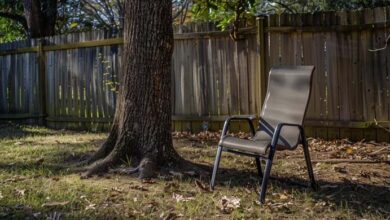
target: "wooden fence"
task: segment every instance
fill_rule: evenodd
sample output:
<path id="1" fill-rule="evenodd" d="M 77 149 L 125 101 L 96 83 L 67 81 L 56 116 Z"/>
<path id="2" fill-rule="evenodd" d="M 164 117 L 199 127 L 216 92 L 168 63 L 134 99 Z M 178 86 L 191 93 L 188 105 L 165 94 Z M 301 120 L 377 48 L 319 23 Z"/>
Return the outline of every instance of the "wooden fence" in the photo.
<path id="1" fill-rule="evenodd" d="M 390 123 L 389 109 L 390 103 L 390 82 L 389 78 L 390 66 L 390 49 L 373 52 L 369 50 L 383 47 L 390 32 L 390 24 L 387 18 L 390 14 L 390 8 L 377 8 L 360 11 L 344 12 L 334 12 L 313 14 L 272 16 L 267 20 L 269 28 L 268 27 L 267 69 L 274 65 L 291 64 L 304 64 L 315 65 L 316 69 L 314 76 L 313 89 L 307 114 L 307 125 L 313 125 L 320 128 L 309 129 L 311 136 L 325 137 L 330 139 L 348 137 L 352 139 L 371 139 L 381 141 L 389 141 L 389 130 L 382 127 L 389 127 Z"/>
<path id="2" fill-rule="evenodd" d="M 233 41 L 227 32 L 218 31 L 212 24 L 195 24 L 175 29 L 175 48 L 173 58 L 172 85 L 174 129 L 198 131 L 207 127 L 211 130 L 219 130 L 225 116 L 237 114 L 259 114 L 266 87 L 267 73 L 272 65 L 298 64 L 316 65 L 316 69 L 313 82 L 313 90 L 305 123 L 309 136 L 328 138 L 344 138 L 389 141 L 390 108 L 390 55 L 390 49 L 373 52 L 368 51 L 374 48 L 383 47 L 390 31 L 387 19 L 390 14 L 390 8 L 378 8 L 361 11 L 291 15 L 276 15 L 265 18 L 259 18 L 256 26 L 242 29 L 243 40 Z M 0 119 L 21 119 L 44 118 L 48 126 L 58 128 L 88 129 L 95 130 L 107 129 L 113 116 L 115 105 L 115 82 L 119 81 L 123 40 L 120 33 L 114 34 L 103 31 L 96 31 L 47 38 L 40 40 L 30 40 L 0 45 Z M 244 124 L 235 124 L 234 129 L 245 130 Z"/>

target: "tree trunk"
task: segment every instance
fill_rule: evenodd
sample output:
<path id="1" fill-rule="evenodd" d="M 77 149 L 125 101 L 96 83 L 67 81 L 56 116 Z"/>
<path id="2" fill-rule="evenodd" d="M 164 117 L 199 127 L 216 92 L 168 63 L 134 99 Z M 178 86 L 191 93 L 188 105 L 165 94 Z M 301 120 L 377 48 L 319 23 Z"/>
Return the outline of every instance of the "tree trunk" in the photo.
<path id="1" fill-rule="evenodd" d="M 114 122 L 111 132 L 107 141 L 93 157 L 92 161 L 97 160 L 83 176 L 86 177 L 106 171 L 110 168 L 124 161 L 130 161 L 134 165 L 139 164 L 140 176 L 145 178 L 153 176 L 155 169 L 168 164 L 180 160 L 172 145 L 171 128 L 171 59 L 173 51 L 173 40 L 171 0 L 132 0 L 125 3 L 124 51 L 122 72 Z"/>
<path id="2" fill-rule="evenodd" d="M 55 35 L 55 27 L 57 15 L 57 0 L 24 0 L 24 12 L 28 27 L 29 37 L 34 38 L 49 36 Z"/>

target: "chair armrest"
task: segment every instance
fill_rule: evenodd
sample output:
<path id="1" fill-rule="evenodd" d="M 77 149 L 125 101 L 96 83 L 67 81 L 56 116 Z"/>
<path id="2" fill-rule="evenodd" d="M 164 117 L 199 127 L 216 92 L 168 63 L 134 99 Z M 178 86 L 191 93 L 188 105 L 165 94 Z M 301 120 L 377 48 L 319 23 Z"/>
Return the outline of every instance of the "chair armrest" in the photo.
<path id="1" fill-rule="evenodd" d="M 299 129 L 301 141 L 304 141 L 305 139 L 304 131 L 303 126 L 299 124 L 285 123 L 279 123 L 276 128 L 272 138 L 271 144 L 271 148 L 273 148 L 275 150 L 280 137 L 280 132 L 281 132 L 283 127 L 297 127 Z"/>
<path id="2" fill-rule="evenodd" d="M 231 121 L 236 120 L 242 120 L 247 121 L 250 127 L 250 129 L 253 137 L 255 134 L 255 129 L 252 120 L 256 118 L 256 115 L 238 115 L 236 116 L 232 116 L 227 118 L 225 121 L 222 132 L 221 139 L 227 134 L 229 127 Z"/>

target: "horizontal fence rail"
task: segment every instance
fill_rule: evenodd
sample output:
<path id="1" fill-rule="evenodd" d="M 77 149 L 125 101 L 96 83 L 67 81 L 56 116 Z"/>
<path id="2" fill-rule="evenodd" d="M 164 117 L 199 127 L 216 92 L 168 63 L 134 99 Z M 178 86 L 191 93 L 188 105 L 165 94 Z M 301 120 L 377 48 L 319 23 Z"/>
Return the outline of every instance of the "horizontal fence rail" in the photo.
<path id="1" fill-rule="evenodd" d="M 259 19 L 256 26 L 241 29 L 242 40 L 235 41 L 231 40 L 229 31 L 220 31 L 212 24 L 195 24 L 175 27 L 175 44 L 172 62 L 172 95 L 173 129 L 195 131 L 206 130 L 219 130 L 224 119 L 229 115 L 242 114 L 260 114 L 262 102 L 267 82 L 267 74 L 272 66 L 283 65 L 314 65 L 316 69 L 314 75 L 312 92 L 305 122 L 308 135 L 313 137 L 362 139 L 384 141 L 389 141 L 390 113 L 389 49 L 370 53 L 371 49 L 383 47 L 390 32 L 390 25 L 386 18 L 390 16 L 390 8 L 379 8 L 360 11 L 290 15 L 282 14 Z M 94 31 L 50 37 L 42 39 L 20 41 L 0 45 L 0 119 L 44 119 L 49 127 L 59 128 L 107 130 L 115 112 L 116 92 L 120 77 L 123 47 L 122 32 Z M 232 126 L 237 130 L 247 130 L 246 125 L 238 123 Z"/>

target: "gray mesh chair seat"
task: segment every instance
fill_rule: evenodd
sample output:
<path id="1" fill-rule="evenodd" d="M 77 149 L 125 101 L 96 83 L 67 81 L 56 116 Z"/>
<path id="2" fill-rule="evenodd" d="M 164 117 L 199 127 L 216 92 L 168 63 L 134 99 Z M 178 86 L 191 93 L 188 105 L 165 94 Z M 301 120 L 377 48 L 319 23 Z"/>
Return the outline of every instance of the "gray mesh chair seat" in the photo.
<path id="1" fill-rule="evenodd" d="M 308 146 L 304 132 L 303 123 L 310 95 L 312 77 L 314 70 L 314 66 L 284 66 L 272 68 L 269 74 L 267 91 L 260 117 L 258 130 L 254 129 L 253 122 L 254 116 L 234 116 L 226 119 L 218 147 L 211 180 L 211 189 L 214 189 L 216 175 L 221 157 L 222 151 L 226 151 L 234 153 L 247 155 L 255 158 L 259 176 L 262 180 L 261 182 L 260 201 L 262 204 L 265 200 L 266 190 L 273 160 L 275 152 L 279 150 L 295 150 L 300 144 L 303 146 L 304 154 L 312 187 L 316 190 L 316 184 L 311 164 Z M 230 123 L 232 120 L 247 120 L 252 136 L 250 140 L 237 138 L 227 135 Z M 266 165 L 263 176 L 260 160 L 266 160 Z"/>
<path id="2" fill-rule="evenodd" d="M 271 138 L 267 140 L 252 140 L 236 138 L 237 137 L 226 136 L 220 141 L 219 145 L 231 150 L 236 150 L 245 153 L 260 155 L 265 155 L 267 154 L 267 150 L 269 147 L 271 143 Z"/>
<path id="3" fill-rule="evenodd" d="M 244 153 L 266 156 L 271 145 L 272 140 L 272 136 L 271 136 L 266 133 L 262 131 L 258 131 L 254 137 L 250 139 L 243 139 L 230 136 L 227 135 L 220 140 L 219 145 L 230 150 L 235 150 Z M 290 150 L 295 148 L 297 146 L 290 146 L 286 140 L 280 139 L 276 146 L 276 150 Z"/>

